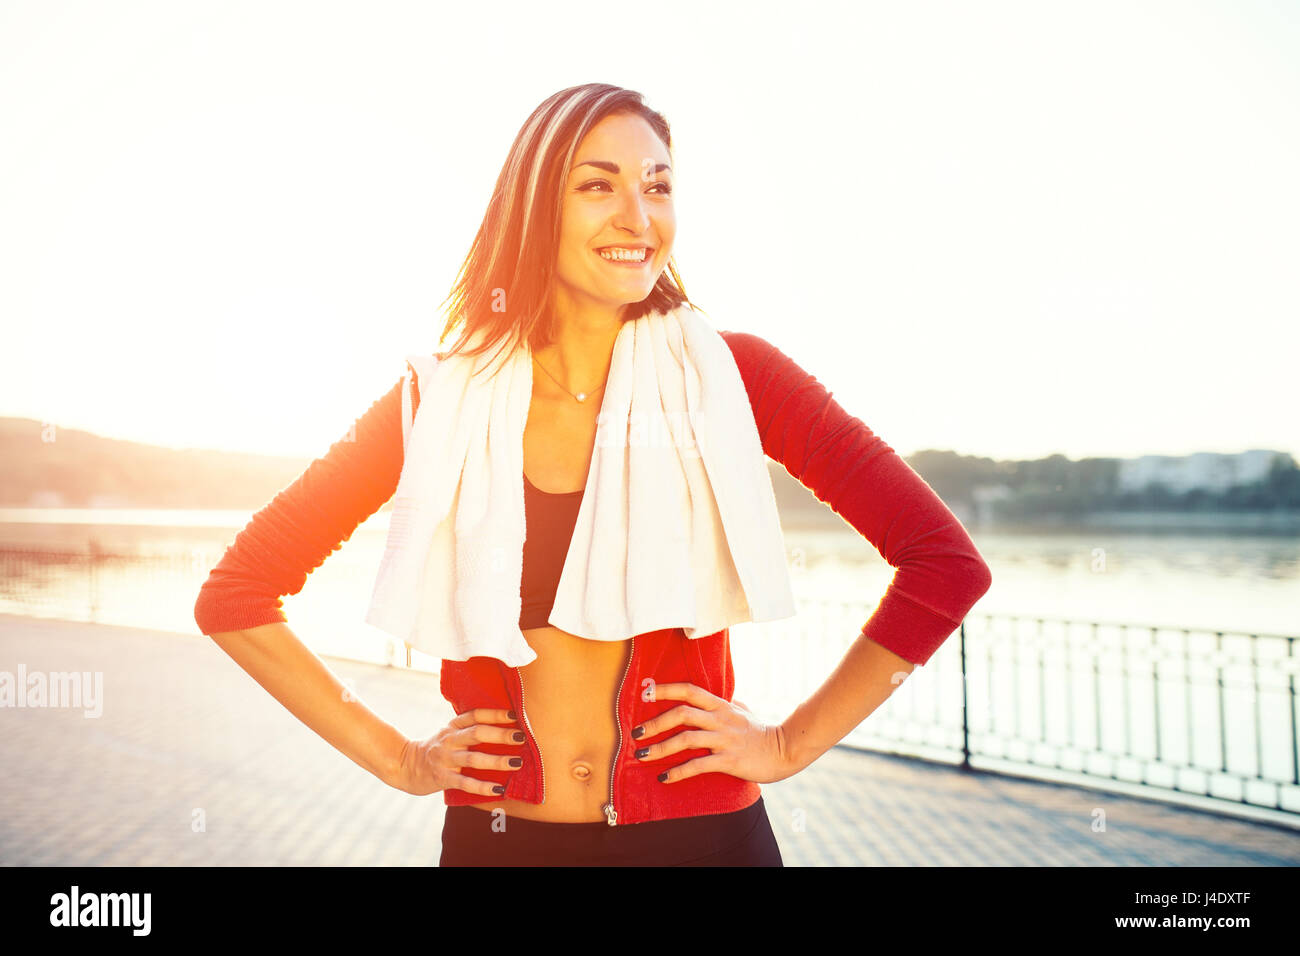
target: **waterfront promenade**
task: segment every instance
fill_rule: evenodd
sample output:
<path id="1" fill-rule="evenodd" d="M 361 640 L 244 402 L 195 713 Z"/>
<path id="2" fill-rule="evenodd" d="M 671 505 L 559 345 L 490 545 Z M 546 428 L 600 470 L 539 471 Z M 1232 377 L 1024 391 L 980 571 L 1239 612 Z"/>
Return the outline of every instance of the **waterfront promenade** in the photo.
<path id="1" fill-rule="evenodd" d="M 333 749 L 283 708 L 206 637 L 0 614 L 0 671 L 103 673 L 103 713 L 91 719 L 76 709 L 0 707 L 0 865 L 437 865 L 443 796 L 414 797 L 386 786 Z M 787 866 L 1267 866 L 1300 864 L 1300 831 L 1076 787 L 954 769 L 917 760 L 835 748 L 792 779 L 763 785 L 764 798 Z M 412 737 L 431 734 L 452 716 L 433 675 L 328 657 L 329 666 L 373 709 Z M 1104 811 L 1105 830 L 1093 829 L 1099 810 Z"/>

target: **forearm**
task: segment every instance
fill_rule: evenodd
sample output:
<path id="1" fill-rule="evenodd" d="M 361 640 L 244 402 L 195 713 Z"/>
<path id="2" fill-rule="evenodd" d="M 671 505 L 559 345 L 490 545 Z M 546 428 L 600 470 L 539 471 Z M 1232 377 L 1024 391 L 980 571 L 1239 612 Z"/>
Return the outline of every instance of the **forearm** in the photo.
<path id="1" fill-rule="evenodd" d="M 781 725 L 787 758 L 796 771 L 809 765 L 844 737 L 878 708 L 914 669 L 915 665 L 867 637 L 859 635 L 835 670 L 810 698 L 800 705 Z"/>
<path id="2" fill-rule="evenodd" d="M 237 664 L 301 721 L 347 757 L 388 784 L 394 785 L 406 737 L 372 711 L 344 685 L 325 663 L 300 640 L 285 623 L 272 623 L 244 630 L 209 635 Z"/>

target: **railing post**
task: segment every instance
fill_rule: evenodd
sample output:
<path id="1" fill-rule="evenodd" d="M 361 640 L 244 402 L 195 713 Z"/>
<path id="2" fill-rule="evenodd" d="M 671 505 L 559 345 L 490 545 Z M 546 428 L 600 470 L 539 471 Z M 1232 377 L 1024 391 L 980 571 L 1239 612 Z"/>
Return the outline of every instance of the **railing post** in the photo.
<path id="1" fill-rule="evenodd" d="M 963 620 L 960 627 L 959 640 L 962 693 L 962 758 L 961 769 L 970 770 L 970 755 L 967 686 L 968 680 L 966 657 L 965 621 Z"/>

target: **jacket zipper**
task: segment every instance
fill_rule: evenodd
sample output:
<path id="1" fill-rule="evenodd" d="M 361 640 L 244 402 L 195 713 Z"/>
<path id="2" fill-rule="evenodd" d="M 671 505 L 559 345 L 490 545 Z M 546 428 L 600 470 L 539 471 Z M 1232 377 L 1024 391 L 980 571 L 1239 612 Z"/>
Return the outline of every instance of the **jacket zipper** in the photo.
<path id="1" fill-rule="evenodd" d="M 541 803 L 545 803 L 545 783 L 544 762 L 538 741 L 529 721 L 524 704 L 524 687 L 521 673 L 518 667 L 515 667 L 519 679 L 520 697 L 520 709 L 522 717 L 531 737 L 538 755 L 541 778 Z"/>
<path id="2" fill-rule="evenodd" d="M 618 759 L 621 753 L 622 737 L 621 721 L 619 711 L 622 691 L 632 660 L 635 650 L 635 637 L 632 637 L 627 663 L 616 694 L 614 709 L 614 713 L 618 730 L 618 743 L 611 766 L 609 793 L 609 801 L 604 808 L 608 825 L 613 826 L 617 825 L 617 814 L 614 804 L 614 784 Z"/>

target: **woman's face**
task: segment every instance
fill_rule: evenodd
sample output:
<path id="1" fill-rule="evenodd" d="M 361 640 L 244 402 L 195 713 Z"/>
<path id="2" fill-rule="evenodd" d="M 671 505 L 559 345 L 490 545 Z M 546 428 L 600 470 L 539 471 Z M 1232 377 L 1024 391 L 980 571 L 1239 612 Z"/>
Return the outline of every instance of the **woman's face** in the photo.
<path id="1" fill-rule="evenodd" d="M 620 114 L 606 117 L 592 128 L 579 144 L 563 187 L 560 245 L 557 262 L 557 305 L 562 309 L 615 309 L 647 298 L 670 258 L 676 225 L 668 151 L 648 123 L 639 116 Z"/>

